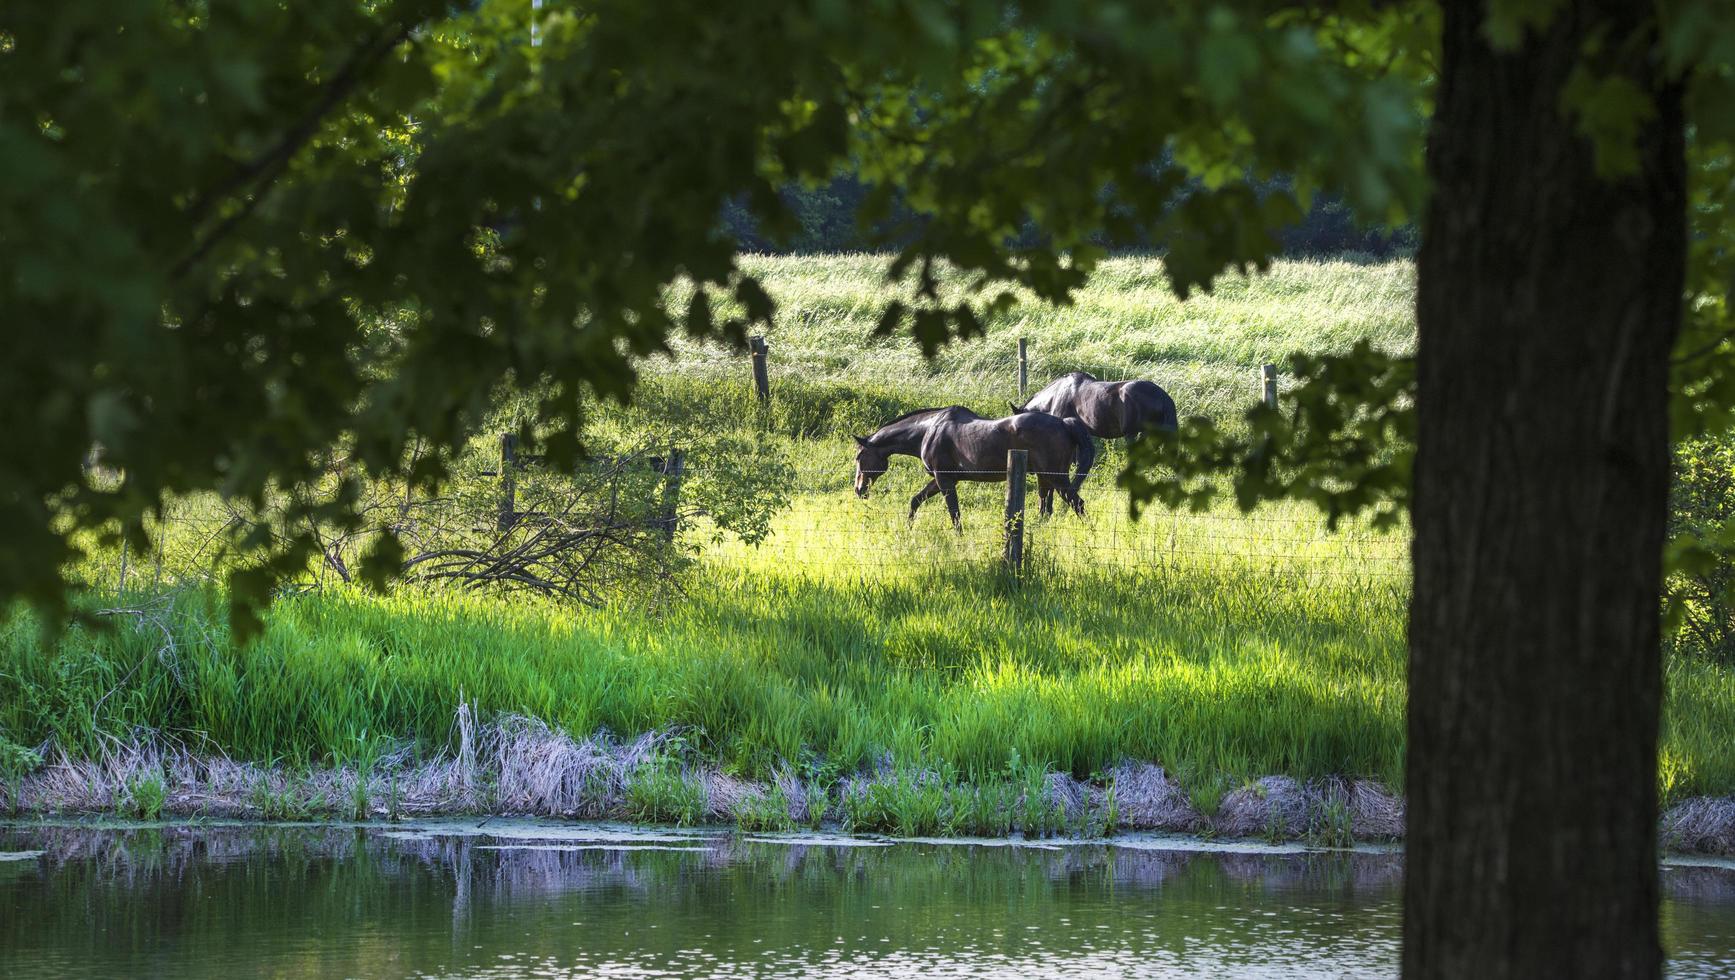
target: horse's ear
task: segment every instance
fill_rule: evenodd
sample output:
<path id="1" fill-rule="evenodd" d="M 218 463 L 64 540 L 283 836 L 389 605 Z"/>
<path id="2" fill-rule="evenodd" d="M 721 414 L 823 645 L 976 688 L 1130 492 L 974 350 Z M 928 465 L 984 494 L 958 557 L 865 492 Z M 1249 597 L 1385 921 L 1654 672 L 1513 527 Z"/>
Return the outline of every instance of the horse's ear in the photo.
<path id="1" fill-rule="evenodd" d="M 1026 410 L 1022 407 L 1009 401 L 1008 404 L 1011 410 L 1015 414 L 1020 414 Z"/>
<path id="2" fill-rule="evenodd" d="M 867 437 L 856 435 L 852 437 L 861 447 L 867 447 L 871 445 L 870 441 Z"/>

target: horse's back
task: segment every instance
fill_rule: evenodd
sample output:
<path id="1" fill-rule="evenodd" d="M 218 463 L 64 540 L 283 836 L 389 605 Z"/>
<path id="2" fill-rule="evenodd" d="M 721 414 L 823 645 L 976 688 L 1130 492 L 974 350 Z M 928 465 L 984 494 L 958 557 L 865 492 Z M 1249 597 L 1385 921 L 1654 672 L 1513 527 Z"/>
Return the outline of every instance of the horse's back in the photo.
<path id="1" fill-rule="evenodd" d="M 1082 371 L 1072 371 L 1050 382 L 1025 402 L 1024 409 L 1065 417 L 1076 414 L 1078 399 L 1085 386 L 1098 383 L 1092 375 Z"/>
<path id="2" fill-rule="evenodd" d="M 1007 419 L 989 420 L 963 409 L 936 417 L 925 436 L 919 454 L 922 464 L 935 476 L 946 475 L 959 480 L 1004 479 L 1005 452 L 1014 440 L 1009 423 L 1024 416 L 1013 416 Z"/>
<path id="3" fill-rule="evenodd" d="M 1065 416 L 1080 419 L 1094 434 L 1107 438 L 1117 437 L 1123 425 L 1120 390 L 1124 383 L 1091 380 L 1077 385 L 1072 410 Z"/>
<path id="4" fill-rule="evenodd" d="M 1069 421 L 1051 414 L 1035 413 L 1023 413 L 1001 421 L 1009 423 L 1008 431 L 1011 436 L 1008 448 L 1027 450 L 1030 454 L 1030 464 L 1033 471 L 1046 472 L 1067 469 L 1076 451 L 1075 439 Z"/>

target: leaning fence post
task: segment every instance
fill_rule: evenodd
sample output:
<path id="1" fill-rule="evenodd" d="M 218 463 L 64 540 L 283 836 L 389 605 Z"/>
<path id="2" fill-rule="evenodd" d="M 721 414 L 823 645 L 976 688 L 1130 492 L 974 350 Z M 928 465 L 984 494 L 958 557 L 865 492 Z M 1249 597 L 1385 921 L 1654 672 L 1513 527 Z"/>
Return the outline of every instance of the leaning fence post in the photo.
<path id="1" fill-rule="evenodd" d="M 128 541 L 123 532 L 121 544 L 119 573 L 116 593 L 118 597 L 124 597 L 126 590 L 126 582 L 128 575 Z"/>
<path id="2" fill-rule="evenodd" d="M 151 593 L 156 594 L 159 588 L 162 576 L 163 562 L 163 544 L 167 535 L 163 520 L 159 522 L 155 543 L 153 576 L 151 587 Z"/>
<path id="3" fill-rule="evenodd" d="M 1007 460 L 1007 486 L 1005 510 L 1005 563 L 1015 573 L 1021 572 L 1024 558 L 1024 527 L 1027 469 L 1027 450 L 1009 450 Z"/>
<path id="4" fill-rule="evenodd" d="M 1027 340 L 1021 336 L 1017 342 L 1017 378 L 1018 402 L 1021 407 L 1024 403 L 1026 393 L 1028 372 L 1027 351 Z"/>
<path id="5" fill-rule="evenodd" d="M 678 449 L 672 449 L 663 466 L 664 483 L 662 493 L 662 526 L 665 539 L 671 542 L 675 539 L 678 529 L 678 506 L 682 480 L 684 472 L 684 453 Z"/>
<path id="6" fill-rule="evenodd" d="M 499 531 L 509 530 L 515 521 L 515 487 L 517 435 L 512 433 L 502 433 L 500 440 L 501 460 L 499 474 L 501 485 L 501 491 L 497 524 Z"/>
<path id="7" fill-rule="evenodd" d="M 1264 364 L 1261 371 L 1263 395 L 1263 400 L 1266 405 L 1274 409 L 1278 407 L 1276 371 L 1276 364 Z"/>
<path id="8" fill-rule="evenodd" d="M 760 404 L 768 404 L 770 399 L 770 390 L 768 374 L 768 346 L 763 336 L 754 336 L 749 339 L 755 388 Z"/>

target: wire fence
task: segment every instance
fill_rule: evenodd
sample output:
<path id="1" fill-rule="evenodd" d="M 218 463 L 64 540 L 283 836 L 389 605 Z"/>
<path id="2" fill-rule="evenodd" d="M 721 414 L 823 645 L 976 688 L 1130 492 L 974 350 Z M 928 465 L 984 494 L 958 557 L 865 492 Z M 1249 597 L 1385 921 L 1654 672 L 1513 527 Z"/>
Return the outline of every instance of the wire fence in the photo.
<path id="1" fill-rule="evenodd" d="M 854 464 L 828 449 L 797 459 L 707 461 L 699 458 L 633 487 L 657 519 L 679 520 L 672 539 L 703 563 L 752 573 L 857 578 L 1004 566 L 1009 522 L 1006 470 L 927 471 L 913 459 L 896 458 L 859 497 Z M 1199 513 L 1152 506 L 1134 518 L 1125 492 L 1114 486 L 1118 465 L 1099 466 L 1078 486 L 1079 516 L 1060 492 L 1077 474 L 1046 470 L 1028 473 L 1018 572 L 1059 575 L 1128 571 L 1150 574 L 1279 579 L 1291 584 L 1328 583 L 1336 587 L 1403 588 L 1410 574 L 1407 528 L 1381 530 L 1353 519 L 1329 530 L 1319 511 L 1301 504 L 1277 504 L 1244 514 L 1227 506 Z M 219 581 L 233 555 L 235 532 L 249 530 L 259 517 L 211 496 L 181 499 L 149 524 L 154 547 L 147 554 L 100 551 L 84 572 L 88 582 L 105 590 L 144 589 L 187 580 Z M 765 506 L 773 513 L 763 537 L 750 542 L 721 528 L 715 502 L 704 508 L 675 506 L 685 480 L 688 498 L 704 493 L 727 504 L 736 482 L 761 468 L 750 493 L 780 495 Z M 522 505 L 528 482 L 483 469 L 452 493 L 470 499 L 478 541 L 504 535 L 513 494 Z M 353 535 L 309 569 L 305 586 L 342 579 L 369 542 L 369 533 Z M 404 505 L 386 508 L 395 534 L 414 523 L 418 512 L 444 499 L 404 496 Z M 943 492 L 931 492 L 938 483 L 951 488 L 959 505 L 955 527 Z M 1052 488 L 1052 513 L 1043 513 L 1044 487 Z"/>
<path id="2" fill-rule="evenodd" d="M 859 500 L 849 449 L 809 440 L 794 456 L 688 458 L 674 447 L 587 464 L 576 471 L 554 473 L 543 456 L 520 451 L 517 434 L 502 433 L 494 449 L 472 452 L 466 474 L 449 489 L 452 500 L 414 496 L 407 488 L 370 489 L 375 523 L 361 531 L 274 527 L 271 516 L 208 497 L 183 499 L 147 523 L 155 546 L 147 556 L 103 546 L 85 562 L 88 582 L 155 586 L 167 579 L 216 579 L 235 562 L 243 539 L 312 532 L 322 552 L 308 574 L 316 587 L 330 575 L 349 581 L 353 564 L 381 533 L 414 537 L 433 524 L 466 575 L 479 561 L 518 575 L 548 570 L 550 560 L 574 576 L 570 553 L 545 546 L 549 539 L 590 548 L 599 535 L 658 568 L 669 543 L 713 565 L 763 572 L 863 576 L 998 565 L 1017 572 L 1079 573 L 1121 570 L 1363 584 L 1384 589 L 1407 585 L 1410 565 L 1406 528 L 1379 529 L 1353 519 L 1329 530 L 1320 513 L 1298 503 L 1269 506 L 1247 515 L 1223 506 L 1203 512 L 1150 508 L 1135 518 L 1113 478 L 1123 464 L 1118 443 L 1101 441 L 1093 470 L 1072 495 L 1076 472 L 1034 470 L 1025 475 L 1025 494 L 1008 494 L 1007 467 L 929 471 L 911 459 L 897 458 Z M 768 346 L 761 336 L 752 339 L 752 390 L 761 407 L 772 404 Z M 1255 397 L 1275 407 L 1279 385 L 1275 365 L 1259 365 Z M 1027 394 L 1028 346 L 1017 340 L 1016 392 L 1021 403 Z M 642 472 L 636 483 L 623 479 L 629 460 Z M 756 506 L 769 520 L 740 519 Z M 609 494 L 606 508 L 581 498 Z M 595 479 L 613 465 L 609 480 Z M 655 542 L 641 532 L 655 527 Z"/>
<path id="3" fill-rule="evenodd" d="M 1410 578 L 1406 528 L 1376 529 L 1366 521 L 1346 520 L 1331 530 L 1318 510 L 1299 504 L 1273 504 L 1246 515 L 1228 506 L 1199 513 L 1150 506 L 1134 518 L 1126 494 L 1114 484 L 1115 469 L 1097 470 L 1078 487 L 1084 515 L 1077 515 L 1055 486 L 1051 513 L 1043 514 L 1042 486 L 1071 480 L 1074 474 L 1049 471 L 1029 472 L 1021 531 L 1024 566 L 1057 573 L 1122 569 L 1155 572 L 1277 577 L 1399 587 Z M 869 574 L 891 571 L 990 565 L 1004 561 L 1008 522 L 1006 470 L 927 471 L 911 460 L 896 461 L 870 484 L 867 499 L 857 499 L 854 468 L 819 458 L 796 465 L 792 503 L 775 519 L 771 534 L 754 546 L 730 541 L 711 546 L 712 558 L 788 572 Z M 923 492 L 939 481 L 951 485 L 959 504 L 959 522 L 954 528 L 943 494 Z M 703 465 L 689 465 L 689 476 L 704 476 Z"/>

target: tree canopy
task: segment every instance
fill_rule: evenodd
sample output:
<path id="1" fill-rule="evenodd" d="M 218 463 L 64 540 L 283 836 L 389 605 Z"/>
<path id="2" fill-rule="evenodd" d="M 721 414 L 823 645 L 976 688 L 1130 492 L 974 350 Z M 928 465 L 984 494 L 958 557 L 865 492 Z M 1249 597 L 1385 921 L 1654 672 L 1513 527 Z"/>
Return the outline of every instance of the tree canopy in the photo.
<path id="1" fill-rule="evenodd" d="M 576 453 L 578 394 L 629 398 L 635 357 L 658 350 L 673 331 L 742 340 L 748 323 L 774 317 L 774 303 L 736 264 L 734 229 L 790 237 L 803 226 L 797 187 L 821 188 L 850 173 L 860 240 L 898 248 L 893 274 L 922 286 L 921 303 L 887 305 L 883 330 L 910 329 L 926 347 L 973 334 L 1021 287 L 1063 303 L 1111 240 L 1159 242 L 1182 296 L 1226 268 L 1262 265 L 1324 187 L 1373 224 L 1413 219 L 1421 199 L 1420 138 L 1438 54 L 1431 4 L 1198 3 L 1149 6 L 924 2 L 763 4 L 749 15 L 685 3 L 559 5 L 493 0 L 464 9 L 431 2 L 138 2 L 109 5 L 30 5 L 0 17 L 0 249 L 9 272 L 0 289 L 14 344 L 0 374 L 10 425 L 0 433 L 0 523 L 12 544 L 0 561 L 0 594 L 59 605 L 77 531 L 131 529 L 168 495 L 206 489 L 249 500 L 314 478 L 324 450 L 343 441 L 374 471 L 401 467 L 409 440 L 459 445 L 502 384 L 540 390 L 537 422 L 561 422 L 554 455 Z M 1232 440 L 1201 419 L 1173 447 L 1153 443 L 1126 480 L 1137 498 L 1201 502 L 1226 468 L 1244 505 L 1276 494 L 1312 497 L 1334 516 L 1371 507 L 1391 516 L 1406 500 L 1413 373 L 1405 363 L 1364 352 L 1294 364 L 1305 381 L 1287 415 L 1256 410 L 1249 435 Z M 1658 51 L 1688 93 L 1693 134 L 1692 271 L 1676 385 L 1677 430 L 1691 435 L 1727 427 L 1735 395 L 1728 288 L 1735 274 L 1730 221 L 1735 56 L 1715 3 L 1658 4 Z M 1562 101 L 1613 172 L 1624 167 L 1648 98 L 1588 51 Z M 1508 44 L 1548 18 L 1549 3 L 1494 4 L 1485 30 Z M 234 585 L 249 602 L 307 559 L 302 541 Z M 949 306 L 930 288 L 940 261 L 972 273 L 975 295 Z M 1678 541 L 1671 557 L 1684 568 L 1712 562 L 1729 532 Z M 342 498 L 304 505 L 320 520 L 345 520 Z M 437 482 L 446 457 L 419 455 L 417 481 Z M 705 284 L 676 310 L 668 285 Z M 124 480 L 93 479 L 92 451 Z"/>
<path id="2" fill-rule="evenodd" d="M 1090 273 L 1102 234 L 1161 241 L 1175 288 L 1185 295 L 1225 268 L 1262 264 L 1320 187 L 1335 188 L 1358 214 L 1393 222 L 1415 214 L 1430 26 L 1427 10 L 1350 3 L 1329 14 L 1265 3 L 1122 6 L 929 2 L 760 4 L 747 11 L 699 3 L 548 4 L 535 14 L 523 0 L 489 0 L 461 10 L 427 0 L 191 3 L 140 0 L 114 5 L 27 5 L 0 16 L 0 251 L 8 271 L 0 290 L 14 344 L 0 374 L 10 424 L 1 435 L 0 520 L 12 545 L 0 561 L 0 594 L 58 604 L 76 530 L 131 528 L 166 495 L 204 489 L 251 500 L 313 478 L 323 450 L 342 441 L 372 470 L 399 468 L 409 439 L 458 445 L 503 383 L 541 391 L 536 422 L 566 422 L 550 453 L 573 455 L 577 396 L 629 397 L 635 357 L 658 350 L 673 331 L 741 340 L 749 323 L 773 317 L 773 301 L 740 269 L 718 216 L 734 200 L 772 235 L 798 223 L 780 189 L 853 170 L 866 187 L 861 219 L 871 230 L 898 201 L 924 219 L 903 234 L 893 275 L 921 286 L 921 302 L 889 305 L 881 324 L 932 345 L 977 332 L 1017 285 L 1059 302 Z M 306 562 L 300 542 L 233 585 L 237 598 L 259 598 L 273 577 Z M 974 274 L 974 297 L 948 306 L 929 288 L 940 261 Z M 668 285 L 704 284 L 682 308 L 669 308 Z M 423 455 L 414 478 L 437 482 L 444 459 Z M 308 505 L 320 520 L 343 520 L 341 502 Z M 118 482 L 92 478 L 93 449 Z"/>

